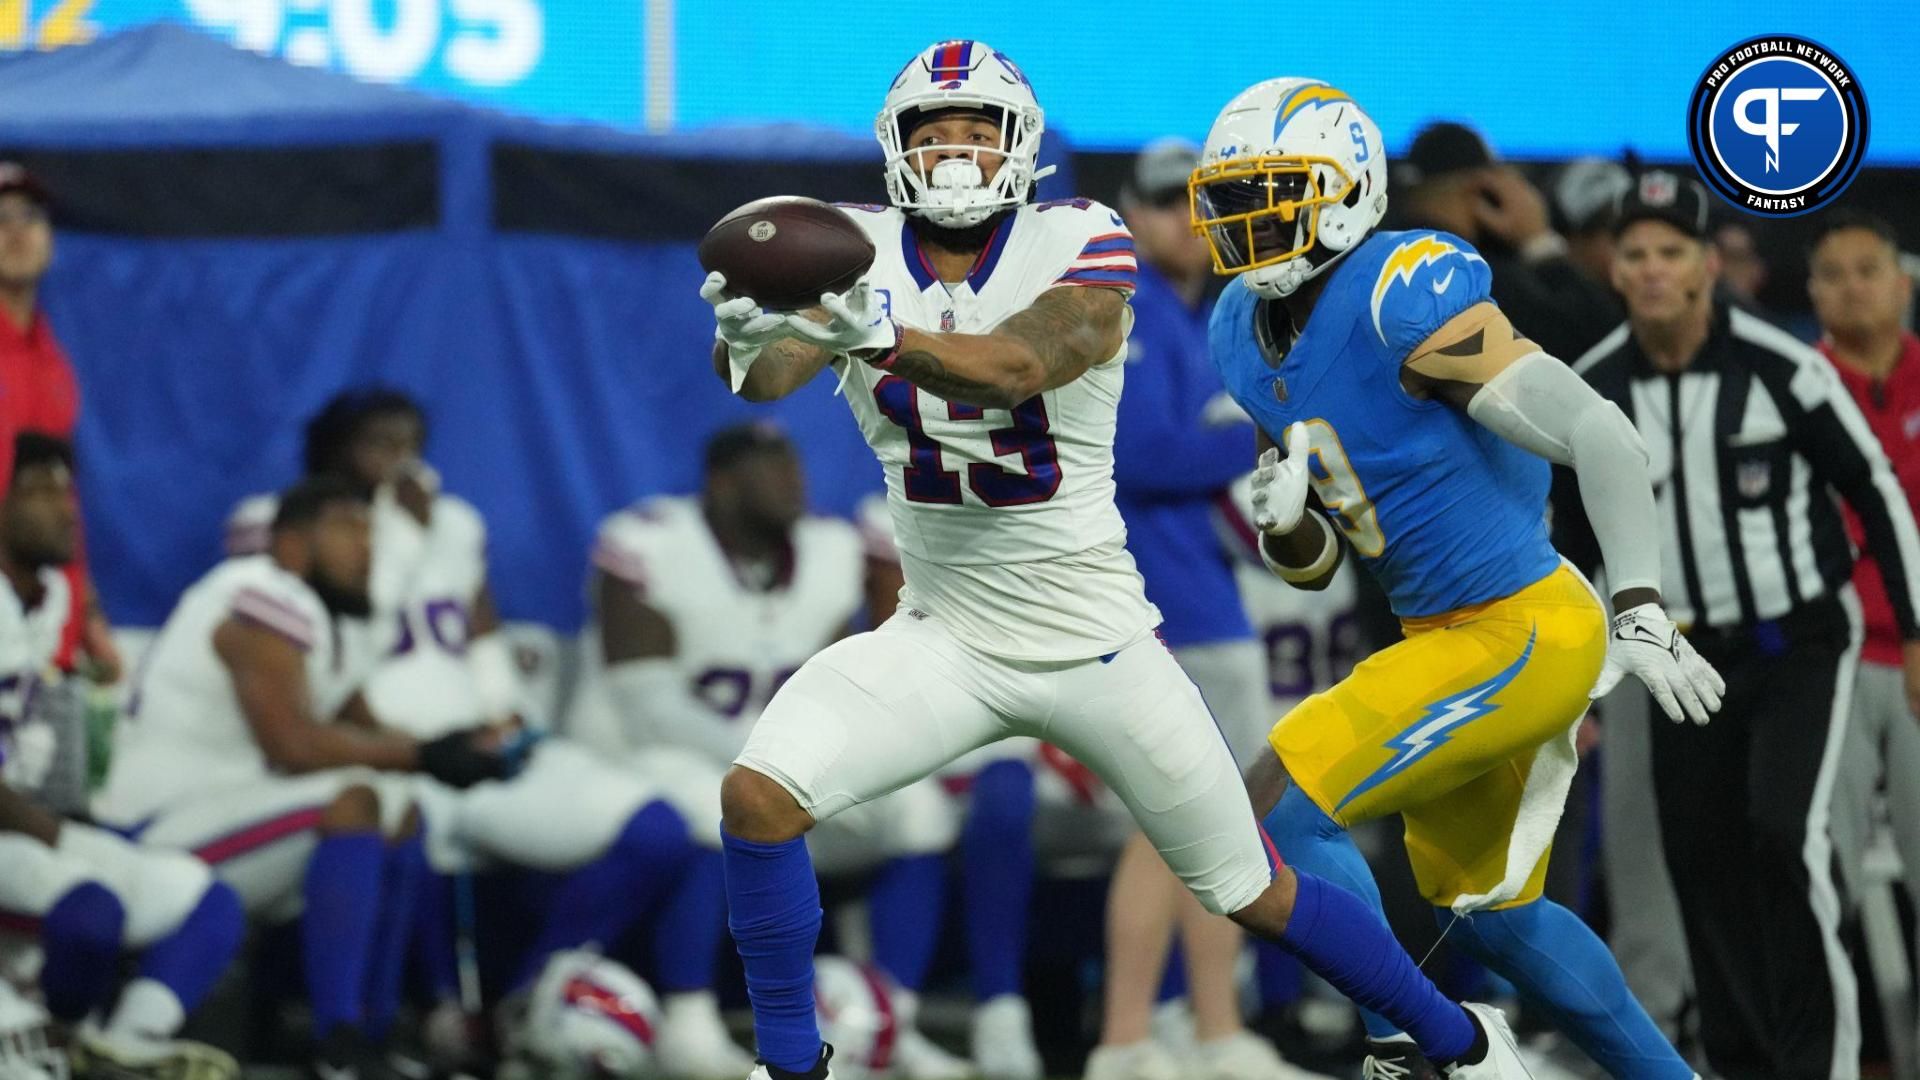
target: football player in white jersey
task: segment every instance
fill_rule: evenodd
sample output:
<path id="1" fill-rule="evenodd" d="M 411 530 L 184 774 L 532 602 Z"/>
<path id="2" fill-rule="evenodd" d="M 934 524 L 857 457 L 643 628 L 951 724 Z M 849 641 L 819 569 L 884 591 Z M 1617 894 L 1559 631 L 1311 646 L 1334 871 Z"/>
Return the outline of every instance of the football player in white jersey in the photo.
<path id="1" fill-rule="evenodd" d="M 305 453 L 308 474 L 339 478 L 370 497 L 372 510 L 371 619 L 350 623 L 365 666 L 364 701 L 381 722 L 421 740 L 481 722 L 525 731 L 529 712 L 490 592 L 484 519 L 469 502 L 438 489 L 437 477 L 422 458 L 428 434 L 425 410 L 397 389 L 365 388 L 336 395 L 307 425 Z M 532 985 L 553 955 L 590 944 L 611 950 L 659 897 L 666 912 L 688 907 L 703 915 L 719 910 L 719 874 L 691 875 L 687 824 L 651 785 L 568 739 L 545 736 L 523 742 L 524 760 L 509 779 L 458 790 L 428 777 L 415 777 L 412 793 L 423 811 L 428 862 L 440 876 L 506 865 L 565 875 L 545 899 L 540 923 L 509 996 Z M 694 968 L 695 976 L 664 984 L 664 1013 L 656 1050 L 667 1075 L 696 1077 L 736 1075 L 750 1060 L 728 1037 L 710 988 L 717 933 L 702 948 L 675 927 L 654 934 L 654 952 L 668 969 Z M 453 1030 L 459 1009 L 451 876 L 428 881 L 418 925 L 440 1016 L 435 1030 Z M 229 522 L 229 552 L 242 554 L 264 499 L 244 501 Z"/>
<path id="2" fill-rule="evenodd" d="M 68 580 L 59 568 L 73 557 L 77 533 L 70 450 L 64 440 L 24 433 L 15 443 L 12 484 L 0 509 L 0 868 L 0 934 L 31 926 L 42 957 L 38 984 L 51 1013 L 75 1029 L 71 1044 L 83 1075 L 221 1080 L 238 1077 L 237 1064 L 221 1050 L 172 1037 L 230 962 L 245 931 L 238 897 L 199 861 L 180 853 L 138 848 L 113 833 L 52 814 L 29 798 L 50 766 L 54 733 L 35 707 L 38 689 L 51 670 L 68 608 Z M 125 953 L 135 953 L 136 974 L 113 1001 Z"/>
<path id="3" fill-rule="evenodd" d="M 1427 1033 L 1438 1016 L 1473 1033 L 1451 1062 L 1465 1079 L 1503 1074 L 1487 1043 L 1495 1026 L 1440 996 L 1364 903 L 1317 878 L 1271 862 L 1231 756 L 1197 691 L 1153 633 L 1159 615 L 1146 600 L 1113 502 L 1112 447 L 1133 276 L 1129 236 L 1115 213 L 1091 200 L 1028 204 L 1044 121 L 1028 81 L 1010 59 L 980 41 L 945 41 L 914 56 L 897 75 L 876 122 L 892 206 L 851 210 L 879 253 L 867 278 L 844 296 L 823 295 L 819 311 L 777 316 L 727 294 L 724 276 L 710 275 L 702 290 L 718 320 L 713 366 L 744 398 L 769 401 L 795 391 L 831 364 L 885 473 L 906 583 L 901 608 L 880 630 L 844 639 L 809 660 L 775 695 L 722 784 L 729 915 L 754 1007 L 763 1077 L 831 1075 L 810 999 L 811 956 L 821 915 L 803 834 L 819 820 L 903 786 L 973 748 L 1014 734 L 1043 737 L 1087 764 L 1119 794 L 1170 866 L 1207 907 L 1285 945 L 1346 993 Z M 1360 970 L 1347 962 L 1357 939 L 1379 963 Z"/>
<path id="4" fill-rule="evenodd" d="M 763 422 L 723 429 L 707 445 L 704 490 L 700 498 L 657 497 L 611 516 L 602 526 L 594 553 L 596 626 L 588 648 L 591 691 L 582 695 L 582 713 L 599 710 L 615 730 L 611 744 L 632 752 L 636 768 L 669 792 L 710 851 L 714 892 L 707 941 L 717 947 L 723 916 L 720 781 L 770 697 L 811 655 L 845 635 L 862 606 L 864 563 L 860 538 L 845 521 L 807 515 L 803 473 L 793 446 L 777 426 Z M 822 873 L 871 872 L 868 900 L 874 964 L 898 986 L 894 1073 L 909 1080 L 972 1076 L 971 1068 L 924 1037 L 915 1024 L 919 992 L 937 947 L 946 882 L 945 855 L 956 837 L 955 813 L 938 782 L 927 778 L 834 819 L 808 837 Z"/>
<path id="5" fill-rule="evenodd" d="M 271 918 L 302 912 L 306 982 L 319 1044 L 317 1066 L 326 1076 L 379 1074 L 378 1034 L 392 1020 L 417 844 L 388 844 L 415 830 L 402 773 L 421 771 L 460 787 L 505 775 L 496 732 L 461 730 L 426 741 L 379 725 L 355 690 L 340 654 L 337 618 L 369 612 L 370 526 L 365 496 L 343 481 L 319 477 L 282 495 L 264 554 L 226 560 L 188 589 L 149 649 L 116 736 L 108 779 L 94 806 L 98 817 L 151 846 L 191 850 L 237 890 L 250 912 Z"/>

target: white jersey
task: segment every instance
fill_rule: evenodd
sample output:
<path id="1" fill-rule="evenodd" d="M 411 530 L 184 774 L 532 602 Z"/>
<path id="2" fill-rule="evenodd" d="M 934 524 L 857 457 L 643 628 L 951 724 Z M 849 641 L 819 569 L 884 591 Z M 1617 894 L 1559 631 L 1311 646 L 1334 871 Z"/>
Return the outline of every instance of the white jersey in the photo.
<path id="1" fill-rule="evenodd" d="M 35 716 L 31 707 L 41 682 L 51 670 L 71 604 L 66 576 L 54 568 L 42 568 L 37 575 L 44 591 L 40 603 L 28 611 L 9 581 L 0 576 L 0 778 L 16 789 L 30 791 L 40 788 L 52 763 L 57 737 L 43 719 Z"/>
<path id="2" fill-rule="evenodd" d="M 383 486 L 371 503 L 373 558 L 369 593 L 375 610 L 371 620 L 342 620 L 343 669 L 363 676 L 366 701 L 382 723 L 423 739 L 486 720 L 467 658 L 473 603 L 486 581 L 486 526 L 478 511 L 465 500 L 446 494 L 436 495 L 428 525 L 423 525 Z M 263 494 L 243 501 L 228 519 L 227 531 L 230 554 L 262 550 L 278 499 Z"/>
<path id="3" fill-rule="evenodd" d="M 177 798 L 253 781 L 272 773 L 244 714 L 228 668 L 214 650 L 214 632 L 231 618 L 241 619 L 286 638 L 304 653 L 309 709 L 314 720 L 325 720 L 336 713 L 353 691 L 352 682 L 341 669 L 335 623 L 314 589 L 265 554 L 226 559 L 185 592 L 144 656 L 123 717 L 116 727 L 114 753 L 106 788 L 96 805 L 101 817 L 116 824 L 136 824 Z"/>
<path id="4" fill-rule="evenodd" d="M 837 361 L 848 400 L 866 439 L 885 469 L 893 532 L 907 583 L 902 602 L 942 619 L 967 644 L 1009 659 L 1072 660 L 1110 653 L 1148 632 L 1159 620 L 1124 544 L 1126 530 L 1114 503 L 1112 448 L 1125 344 L 1111 358 L 1065 386 L 1049 390 L 1009 411 L 951 404 L 903 379 L 857 362 Z M 1091 199 L 1022 206 L 1001 224 L 966 281 L 948 285 L 934 277 L 901 210 L 853 206 L 848 211 L 873 240 L 877 254 L 868 278 L 886 310 L 903 325 L 931 332 L 987 333 L 1055 286 L 1105 286 L 1131 291 L 1135 267 L 1130 236 L 1116 214 Z"/>
<path id="5" fill-rule="evenodd" d="M 762 589 L 743 580 L 711 532 L 698 499 L 662 496 L 610 516 L 601 526 L 594 554 L 597 568 L 641 590 L 647 603 L 671 620 L 679 663 L 693 695 L 737 725 L 741 740 L 778 688 L 811 656 L 840 636 L 864 601 L 862 544 L 855 529 L 844 521 L 821 517 L 804 517 L 792 529 L 790 550 L 775 580 Z"/>
<path id="6" fill-rule="evenodd" d="M 1214 501 L 1214 525 L 1225 549 L 1235 556 L 1237 583 L 1248 618 L 1264 648 L 1272 719 L 1277 721 L 1307 696 L 1327 689 L 1346 676 L 1361 658 L 1359 631 L 1355 618 L 1356 591 L 1353 576 L 1360 571 L 1350 563 L 1342 566 L 1324 590 L 1312 591 L 1297 589 L 1273 574 L 1264 564 L 1253 544 L 1257 535 L 1251 513 L 1251 474 L 1237 480 L 1225 498 Z"/>

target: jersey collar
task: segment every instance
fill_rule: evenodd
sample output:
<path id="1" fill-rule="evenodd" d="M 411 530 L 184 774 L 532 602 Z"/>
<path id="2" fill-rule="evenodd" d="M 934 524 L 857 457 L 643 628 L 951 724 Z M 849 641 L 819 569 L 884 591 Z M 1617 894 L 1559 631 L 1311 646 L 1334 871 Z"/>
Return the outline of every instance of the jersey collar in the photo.
<path id="1" fill-rule="evenodd" d="M 1019 211 L 1007 214 L 994 229 L 964 280 L 976 295 L 983 289 L 1001 258 Z M 901 236 L 903 260 L 916 284 L 923 292 L 937 283 L 941 283 L 936 271 L 924 252 L 910 222 L 902 219 Z"/>

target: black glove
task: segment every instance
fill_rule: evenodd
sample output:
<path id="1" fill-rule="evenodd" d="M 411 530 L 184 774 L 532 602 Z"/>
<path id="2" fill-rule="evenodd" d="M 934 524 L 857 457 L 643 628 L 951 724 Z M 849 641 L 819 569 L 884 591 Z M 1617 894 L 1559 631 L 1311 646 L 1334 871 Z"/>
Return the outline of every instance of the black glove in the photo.
<path id="1" fill-rule="evenodd" d="M 509 773 L 507 760 L 495 752 L 482 749 L 475 745 L 474 732 L 467 730 L 455 730 L 421 745 L 418 750 L 418 770 L 454 788 L 466 788 L 485 781 L 504 779 Z"/>

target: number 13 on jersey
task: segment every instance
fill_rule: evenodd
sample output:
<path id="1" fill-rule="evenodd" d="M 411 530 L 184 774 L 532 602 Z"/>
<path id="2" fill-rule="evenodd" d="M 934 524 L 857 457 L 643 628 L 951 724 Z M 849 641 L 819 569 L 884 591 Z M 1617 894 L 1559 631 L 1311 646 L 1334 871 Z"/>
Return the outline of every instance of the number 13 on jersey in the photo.
<path id="1" fill-rule="evenodd" d="M 1359 554 L 1370 558 L 1379 556 L 1384 548 L 1384 538 L 1379 525 L 1376 511 L 1332 426 L 1324 420 L 1316 418 L 1304 421 L 1309 438 L 1310 458 L 1308 471 L 1314 489 L 1322 504 Z"/>
<path id="2" fill-rule="evenodd" d="M 1000 508 L 1046 502 L 1059 490 L 1062 474 L 1057 447 L 1050 433 L 1050 421 L 1043 397 L 1036 395 L 1010 410 L 1012 425 L 983 431 L 994 457 L 1019 457 L 1025 469 L 1024 474 L 993 464 L 974 462 L 967 464 L 967 486 L 987 507 Z M 925 433 L 918 387 L 900 375 L 884 375 L 872 389 L 879 412 L 906 432 L 910 460 L 903 470 L 904 497 L 915 503 L 957 505 L 964 503 L 959 472 L 945 468 L 943 442 Z M 948 402 L 948 419 L 955 421 L 984 420 L 986 409 Z"/>

